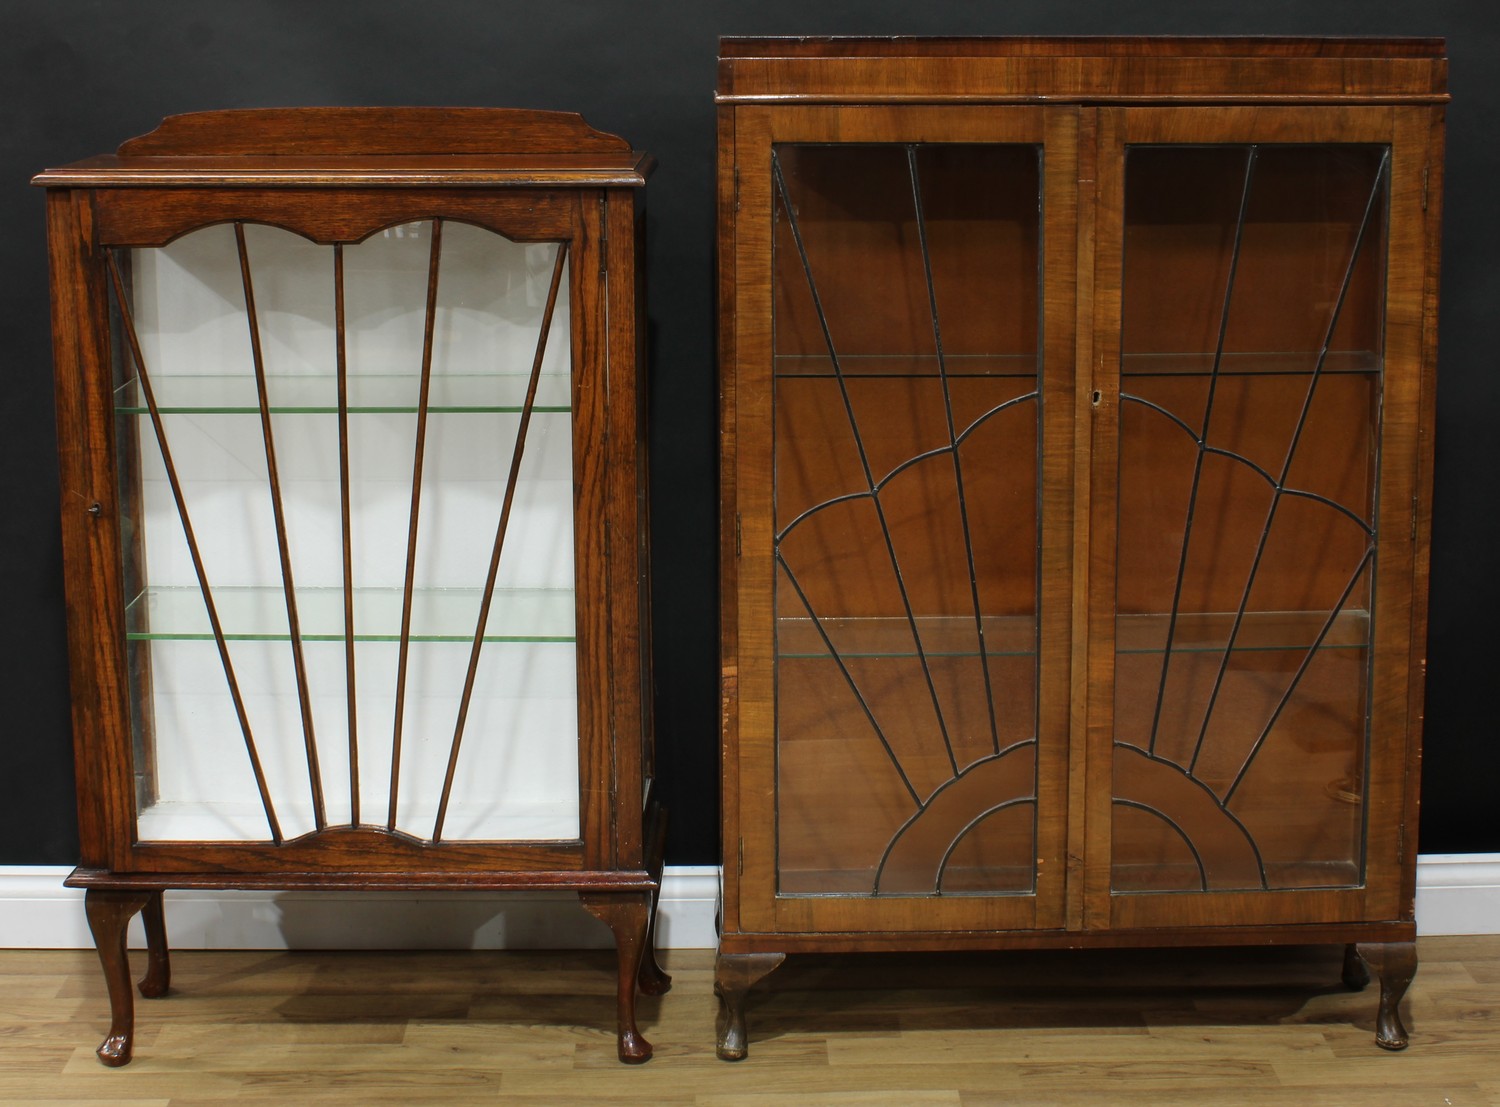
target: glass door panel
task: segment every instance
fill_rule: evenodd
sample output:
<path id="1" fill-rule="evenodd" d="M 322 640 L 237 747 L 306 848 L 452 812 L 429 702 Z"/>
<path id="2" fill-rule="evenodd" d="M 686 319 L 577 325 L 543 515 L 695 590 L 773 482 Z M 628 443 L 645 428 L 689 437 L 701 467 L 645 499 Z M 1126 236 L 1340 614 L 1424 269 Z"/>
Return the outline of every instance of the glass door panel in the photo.
<path id="1" fill-rule="evenodd" d="M 908 896 L 1030 894 L 1035 886 L 1038 587 L 1040 148 L 1028 145 L 782 145 L 773 152 L 773 242 L 777 851 L 777 889 L 782 896 Z"/>
<path id="2" fill-rule="evenodd" d="M 569 840 L 579 837 L 579 778 L 575 649 L 568 267 L 564 243 L 519 244 L 473 225 L 441 220 L 395 225 L 354 245 L 323 247 L 282 229 L 254 224 L 207 226 L 160 248 L 114 252 L 110 266 L 117 278 L 117 441 L 119 445 L 140 841 L 280 841 L 336 825 L 385 827 L 422 840 Z"/>
<path id="3" fill-rule="evenodd" d="M 1124 282 L 1120 394 L 1112 886 L 1115 892 L 1226 891 L 1353 887 L 1363 883 L 1380 404 L 1389 161 L 1386 148 L 1372 145 L 1128 146 L 1125 167 Z"/>

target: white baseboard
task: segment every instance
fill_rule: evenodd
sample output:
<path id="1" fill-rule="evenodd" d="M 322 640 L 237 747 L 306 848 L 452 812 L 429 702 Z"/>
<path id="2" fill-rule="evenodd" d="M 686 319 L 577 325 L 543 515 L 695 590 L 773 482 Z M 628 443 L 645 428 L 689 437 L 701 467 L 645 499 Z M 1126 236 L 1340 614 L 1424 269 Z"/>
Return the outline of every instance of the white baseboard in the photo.
<path id="1" fill-rule="evenodd" d="M 487 896 L 475 893 L 173 891 L 167 892 L 169 940 L 176 949 L 399 949 L 606 948 L 610 943 L 608 929 L 581 910 L 573 893 L 555 892 Z M 1417 870 L 1417 921 L 1421 935 L 1500 933 L 1500 854 L 1422 855 Z M 69 867 L 0 867 L 0 948 L 90 948 L 93 944 L 85 921 L 81 891 L 62 887 Z M 714 948 L 718 867 L 668 867 L 664 877 L 657 941 L 662 948 Z M 131 945 L 144 944 L 137 919 L 132 925 Z"/>
<path id="2" fill-rule="evenodd" d="M 168 937 L 173 949 L 497 949 L 607 948 L 613 943 L 608 929 L 581 909 L 576 893 L 547 891 L 504 895 L 461 892 L 443 893 L 169 890 L 166 894 Z M 71 867 L 0 867 L 0 948 L 91 948 L 93 944 L 84 915 L 82 891 L 62 887 Z M 661 948 L 713 948 L 717 943 L 715 919 L 718 885 L 718 867 L 669 867 L 664 874 L 656 941 Z M 131 923 L 129 939 L 133 949 L 145 946 L 139 918 Z"/>

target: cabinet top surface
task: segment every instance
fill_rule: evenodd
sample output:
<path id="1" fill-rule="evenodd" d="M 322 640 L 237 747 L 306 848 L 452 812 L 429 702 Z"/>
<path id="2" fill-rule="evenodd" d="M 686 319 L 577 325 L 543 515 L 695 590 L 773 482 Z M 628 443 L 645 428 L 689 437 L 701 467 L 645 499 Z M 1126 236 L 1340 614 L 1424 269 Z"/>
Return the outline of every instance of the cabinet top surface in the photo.
<path id="1" fill-rule="evenodd" d="M 849 37 L 725 38 L 720 41 L 718 102 L 978 102 L 991 101 L 1134 102 L 1442 102 L 1447 99 L 1445 41 L 1434 38 L 1126 37 Z"/>
<path id="2" fill-rule="evenodd" d="M 575 113 L 488 108 L 355 108 L 250 109 L 205 112 L 167 117 L 153 132 L 127 141 L 115 152 L 38 173 L 32 183 L 47 187 L 524 187 L 639 187 L 655 165 L 651 156 L 632 150 L 625 140 L 594 129 Z"/>

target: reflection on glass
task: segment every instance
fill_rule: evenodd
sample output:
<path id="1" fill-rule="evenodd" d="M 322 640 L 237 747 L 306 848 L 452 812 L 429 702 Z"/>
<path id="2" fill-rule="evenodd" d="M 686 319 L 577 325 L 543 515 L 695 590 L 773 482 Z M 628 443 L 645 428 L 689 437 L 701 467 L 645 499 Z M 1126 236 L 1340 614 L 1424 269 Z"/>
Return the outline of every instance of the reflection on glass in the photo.
<path id="1" fill-rule="evenodd" d="M 1027 893 L 1034 887 L 1037 600 L 1038 305 L 1040 150 L 1030 146 L 782 145 L 773 156 L 778 891 L 783 895 L 913 896 Z"/>
<path id="2" fill-rule="evenodd" d="M 212 225 L 159 248 L 115 255 L 128 310 L 118 312 L 117 405 L 138 792 L 138 836 L 143 840 L 284 840 L 330 825 L 384 826 L 432 840 L 447 787 L 443 840 L 552 840 L 578 837 L 578 749 L 573 602 L 571 367 L 566 258 L 556 243 L 518 244 L 470 224 L 420 222 L 386 229 L 357 244 L 329 248 L 265 225 Z M 513 500 L 457 756 L 455 734 L 506 488 Z M 526 401 L 540 338 L 546 340 L 531 401 Z M 399 772 L 391 771 L 396 731 L 401 732 Z M 346 593 L 354 637 L 346 634 Z"/>
<path id="3" fill-rule="evenodd" d="M 1115 892 L 1241 890 L 1352 886 L 1362 883 L 1371 614 L 1375 575 L 1375 511 L 1387 182 L 1386 150 L 1362 146 L 1134 147 L 1127 151 L 1117 581 L 1113 882 Z"/>

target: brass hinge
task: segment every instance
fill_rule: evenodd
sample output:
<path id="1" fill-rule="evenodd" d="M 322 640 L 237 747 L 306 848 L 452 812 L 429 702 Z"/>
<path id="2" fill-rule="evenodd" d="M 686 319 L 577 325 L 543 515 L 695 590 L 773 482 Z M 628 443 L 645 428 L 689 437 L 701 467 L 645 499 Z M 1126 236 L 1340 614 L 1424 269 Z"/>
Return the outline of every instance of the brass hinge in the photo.
<path id="1" fill-rule="evenodd" d="M 741 516 L 738 512 L 735 517 L 735 551 L 736 557 L 742 556 L 742 523 Z"/>
<path id="2" fill-rule="evenodd" d="M 1426 212 L 1428 208 L 1429 198 L 1429 176 L 1430 166 L 1424 165 L 1422 172 L 1422 195 L 1421 206 L 1423 211 Z"/>

